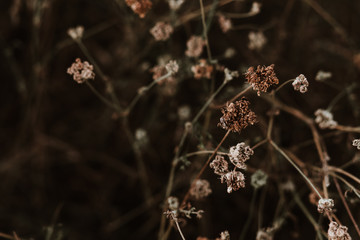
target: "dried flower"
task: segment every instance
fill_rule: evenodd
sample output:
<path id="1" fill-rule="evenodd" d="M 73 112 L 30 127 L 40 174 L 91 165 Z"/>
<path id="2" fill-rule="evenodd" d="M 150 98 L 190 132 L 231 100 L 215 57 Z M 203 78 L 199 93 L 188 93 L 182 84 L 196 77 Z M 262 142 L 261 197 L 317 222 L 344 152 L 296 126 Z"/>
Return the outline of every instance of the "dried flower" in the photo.
<path id="1" fill-rule="evenodd" d="M 220 233 L 220 238 L 216 238 L 216 240 L 230 240 L 230 235 L 228 231 L 226 230 Z"/>
<path id="2" fill-rule="evenodd" d="M 83 37 L 84 27 L 82 26 L 78 26 L 74 28 L 69 28 L 67 32 L 70 37 L 74 40 L 78 40 L 82 38 Z"/>
<path id="3" fill-rule="evenodd" d="M 352 239 L 348 232 L 347 233 L 348 229 L 346 226 L 339 225 L 336 221 L 331 221 L 329 225 L 328 234 L 328 239 L 331 240 L 350 240 Z"/>
<path id="4" fill-rule="evenodd" d="M 334 208 L 334 203 L 333 199 L 326 199 L 323 198 L 319 199 L 318 203 L 318 207 L 317 209 L 319 213 L 323 213 L 325 211 L 332 211 L 333 206 Z"/>
<path id="5" fill-rule="evenodd" d="M 267 38 L 265 36 L 262 31 L 257 32 L 251 31 L 248 35 L 249 40 L 248 47 L 249 49 L 254 50 L 260 51 L 267 42 Z"/>
<path id="6" fill-rule="evenodd" d="M 239 75 L 238 71 L 231 71 L 227 68 L 225 68 L 224 71 L 225 78 L 224 81 L 227 82 L 233 80 L 234 77 L 239 77 Z"/>
<path id="7" fill-rule="evenodd" d="M 219 126 L 226 130 L 230 130 L 234 132 L 240 132 L 241 130 L 246 128 L 249 124 L 252 125 L 256 123 L 256 117 L 255 113 L 249 109 L 250 102 L 247 99 L 243 97 L 240 101 L 236 101 L 235 103 L 228 103 L 226 107 L 220 111 L 224 114 L 223 115 L 220 119 L 220 123 L 218 123 L 218 127 Z"/>
<path id="8" fill-rule="evenodd" d="M 357 147 L 358 150 L 360 150 L 360 139 L 354 139 L 352 143 L 353 146 Z"/>
<path id="9" fill-rule="evenodd" d="M 332 73 L 330 72 L 326 72 L 321 70 L 317 72 L 315 79 L 317 81 L 324 81 L 332 77 Z"/>
<path id="10" fill-rule="evenodd" d="M 184 2 L 184 0 L 168 0 L 168 2 L 170 9 L 174 10 L 175 11 L 179 9 Z"/>
<path id="11" fill-rule="evenodd" d="M 178 72 L 179 68 L 179 66 L 175 60 L 170 60 L 165 66 L 166 69 L 168 73 L 171 73 L 169 74 L 173 75 Z"/>
<path id="12" fill-rule="evenodd" d="M 221 29 L 223 33 L 225 33 L 229 31 L 231 29 L 232 25 L 231 19 L 225 17 L 224 15 L 220 14 L 218 17 L 218 21 Z"/>
<path id="13" fill-rule="evenodd" d="M 251 185 L 256 189 L 257 189 L 265 185 L 267 181 L 268 175 L 264 172 L 261 170 L 257 170 L 253 175 L 252 173 L 251 180 Z"/>
<path id="14" fill-rule="evenodd" d="M 90 62 L 85 61 L 83 62 L 82 63 L 80 58 L 77 58 L 74 63 L 72 63 L 71 67 L 67 69 L 67 73 L 71 75 L 73 75 L 73 79 L 79 84 L 84 82 L 88 80 L 89 79 L 93 79 L 95 78 L 95 74 L 93 71 L 93 66 L 88 63 Z"/>
<path id="15" fill-rule="evenodd" d="M 267 92 L 267 90 L 271 85 L 280 83 L 274 71 L 274 64 L 271 65 L 266 67 L 267 66 L 257 66 L 257 67 L 255 71 L 254 67 L 250 67 L 245 74 L 245 77 L 249 83 L 257 93 L 260 97 L 260 91 L 265 92 Z"/>
<path id="16" fill-rule="evenodd" d="M 332 113 L 326 110 L 321 109 L 317 109 L 319 110 L 316 110 L 315 115 L 316 116 L 315 121 L 319 126 L 322 129 L 330 128 L 331 129 L 336 127 L 337 126 L 337 122 L 333 120 L 333 116 Z"/>
<path id="17" fill-rule="evenodd" d="M 190 195 L 194 197 L 197 199 L 205 198 L 206 197 L 212 193 L 212 191 L 210 187 L 210 183 L 206 180 L 202 179 L 197 179 L 194 184 L 193 183 L 190 189 Z"/>
<path id="18" fill-rule="evenodd" d="M 134 13 L 138 14 L 140 18 L 144 18 L 147 13 L 151 8 L 152 6 L 152 2 L 149 0 L 125 0 L 126 4 L 132 9 Z"/>
<path id="19" fill-rule="evenodd" d="M 203 50 L 203 48 L 206 43 L 203 39 L 202 37 L 198 36 L 191 36 L 189 40 L 187 42 L 187 48 L 186 53 L 185 51 L 186 56 L 191 57 L 199 57 L 201 54 Z"/>
<path id="20" fill-rule="evenodd" d="M 237 171 L 233 170 L 221 176 L 221 183 L 222 183 L 226 182 L 227 186 L 227 192 L 230 193 L 239 189 L 245 187 L 245 176 L 239 171 Z"/>
<path id="21" fill-rule="evenodd" d="M 178 198 L 171 196 L 170 197 L 169 196 L 167 200 L 168 206 L 168 208 L 172 211 L 177 211 L 179 207 L 179 202 Z"/>
<path id="22" fill-rule="evenodd" d="M 251 158 L 249 157 L 254 154 L 254 151 L 248 146 L 243 142 L 240 142 L 242 143 L 238 143 L 236 146 L 232 146 L 230 149 L 229 154 L 230 161 L 238 168 L 242 169 L 246 169 L 245 161 L 246 161 Z"/>
<path id="23" fill-rule="evenodd" d="M 260 13 L 261 8 L 261 4 L 257 2 L 253 2 L 250 12 L 254 14 L 254 15 Z"/>
<path id="24" fill-rule="evenodd" d="M 161 77 L 167 74 L 168 73 L 168 69 L 167 71 L 166 66 L 160 65 L 158 65 L 150 69 L 150 73 L 151 71 L 153 74 L 153 80 L 155 81 Z M 175 78 L 172 76 L 168 76 L 170 77 L 165 78 L 160 81 L 157 81 L 157 83 L 161 85 L 161 84 L 169 82 L 176 82 Z"/>
<path id="25" fill-rule="evenodd" d="M 220 155 L 216 155 L 215 159 L 210 163 L 210 168 L 212 168 L 214 169 L 214 173 L 218 175 L 223 175 L 229 172 L 228 167 L 228 163 L 224 158 L 224 157 Z"/>
<path id="26" fill-rule="evenodd" d="M 211 79 L 211 74 L 213 70 L 213 66 L 212 65 L 208 65 L 206 60 L 205 59 L 201 59 L 200 58 L 199 63 L 200 64 L 192 66 L 191 70 L 194 74 L 194 78 L 197 79 L 206 78 Z"/>
<path id="27" fill-rule="evenodd" d="M 295 91 L 301 91 L 299 92 L 303 93 L 307 92 L 307 88 L 309 85 L 309 83 L 306 78 L 303 74 L 300 74 L 293 82 L 292 84 L 294 88 Z"/>
<path id="28" fill-rule="evenodd" d="M 168 39 L 172 33 L 173 31 L 173 27 L 169 24 L 159 21 L 161 22 L 157 22 L 154 27 L 150 29 L 150 33 L 152 34 L 156 41 L 164 41 Z"/>

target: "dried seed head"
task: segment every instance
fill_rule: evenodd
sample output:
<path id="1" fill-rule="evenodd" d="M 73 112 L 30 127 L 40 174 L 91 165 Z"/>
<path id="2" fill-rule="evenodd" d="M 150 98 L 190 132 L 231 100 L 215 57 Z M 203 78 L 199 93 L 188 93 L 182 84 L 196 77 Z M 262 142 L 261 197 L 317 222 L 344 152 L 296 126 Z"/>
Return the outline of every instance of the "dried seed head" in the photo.
<path id="1" fill-rule="evenodd" d="M 360 139 L 354 139 L 352 143 L 353 146 L 357 147 L 358 150 L 360 150 Z"/>
<path id="2" fill-rule="evenodd" d="M 140 18 L 144 18 L 147 13 L 151 8 L 152 6 L 152 2 L 149 0 L 125 0 L 126 4 L 132 9 L 134 13 L 138 14 Z"/>
<path id="3" fill-rule="evenodd" d="M 248 35 L 249 40 L 248 47 L 251 50 L 255 50 L 260 51 L 264 46 L 267 42 L 267 39 L 263 33 L 264 32 L 259 31 L 259 32 L 250 31 Z"/>
<path id="4" fill-rule="evenodd" d="M 236 144 L 236 146 L 231 147 L 229 152 L 229 156 L 231 163 L 232 163 L 238 168 L 242 169 L 246 169 L 245 161 L 246 162 L 249 158 L 250 160 L 250 156 L 254 154 L 254 151 L 248 146 L 243 142 Z"/>
<path id="5" fill-rule="evenodd" d="M 307 92 L 307 88 L 309 85 L 309 83 L 306 78 L 303 74 L 300 74 L 293 82 L 292 84 L 294 88 L 295 91 L 301 91 L 299 92 L 303 93 Z"/>
<path id="6" fill-rule="evenodd" d="M 191 36 L 189 40 L 187 42 L 187 48 L 186 53 L 185 51 L 186 56 L 191 57 L 199 57 L 201 54 L 203 50 L 203 48 L 206 43 L 203 39 L 202 37 L 198 36 Z"/>
<path id="7" fill-rule="evenodd" d="M 190 191 L 190 195 L 194 197 L 195 199 L 199 199 L 204 198 L 211 194 L 212 192 L 211 187 L 210 189 L 210 184 L 207 180 L 201 179 L 199 179 L 191 186 Z"/>
<path id="8" fill-rule="evenodd" d="M 69 28 L 67 32 L 70 37 L 74 40 L 78 40 L 82 38 L 83 37 L 84 27 L 82 26 L 78 26 L 74 28 Z"/>
<path id="9" fill-rule="evenodd" d="M 227 192 L 230 193 L 239 189 L 245 187 L 245 178 L 243 174 L 239 171 L 231 171 L 221 176 L 221 183 L 222 183 L 226 182 L 227 186 Z"/>
<path id="10" fill-rule="evenodd" d="M 333 120 L 333 116 L 332 113 L 326 110 L 321 109 L 317 109 L 319 110 L 316 110 L 315 115 L 316 116 L 315 121 L 319 126 L 322 129 L 330 128 L 331 129 L 335 128 L 337 126 L 337 122 Z"/>
<path id="11" fill-rule="evenodd" d="M 221 29 L 223 33 L 225 33 L 229 31 L 231 29 L 232 25 L 231 19 L 225 17 L 224 15 L 220 14 L 218 17 L 218 21 Z"/>
<path id="12" fill-rule="evenodd" d="M 347 233 L 348 229 L 346 226 L 339 225 L 336 221 L 331 221 L 329 225 L 328 234 L 328 239 L 331 240 L 350 240 L 352 239 L 348 232 Z"/>
<path id="13" fill-rule="evenodd" d="M 271 65 L 266 67 L 267 66 L 257 66 L 256 70 L 255 71 L 254 67 L 250 67 L 245 74 L 245 77 L 249 83 L 257 93 L 260 97 L 260 91 L 265 92 L 267 92 L 267 89 L 272 85 L 280 83 L 274 71 L 274 64 Z"/>
<path id="14" fill-rule="evenodd" d="M 73 79 L 78 83 L 83 83 L 89 79 L 93 79 L 95 78 L 95 74 L 93 71 L 93 66 L 86 61 L 83 62 L 82 63 L 80 58 L 77 58 L 74 63 L 72 63 L 71 67 L 68 68 L 67 71 L 68 74 L 73 75 Z"/>
<path id="15" fill-rule="evenodd" d="M 211 75 L 213 71 L 213 67 L 212 65 L 208 65 L 206 60 L 205 59 L 201 59 L 200 58 L 199 63 L 200 64 L 192 66 L 191 70 L 194 74 L 194 78 L 197 79 L 206 78 L 211 79 Z"/>
<path id="16" fill-rule="evenodd" d="M 333 206 L 334 208 L 334 203 L 333 199 L 327 199 L 321 198 L 318 202 L 318 207 L 317 209 L 319 213 L 322 213 L 326 211 L 332 211 Z"/>
<path id="17" fill-rule="evenodd" d="M 154 27 L 150 29 L 150 33 L 152 34 L 156 41 L 164 41 L 168 39 L 172 33 L 173 32 L 173 28 L 171 25 L 164 22 L 157 22 Z"/>
<path id="18" fill-rule="evenodd" d="M 212 168 L 214 169 L 214 173 L 218 175 L 223 175 L 229 172 L 228 167 L 228 163 L 224 158 L 223 156 L 219 155 L 217 155 L 214 160 L 210 163 L 210 168 Z"/>
<path id="19" fill-rule="evenodd" d="M 257 170 L 251 177 L 251 185 L 256 189 L 257 189 L 265 185 L 267 181 L 268 175 L 264 172 L 261 170 Z"/>
<path id="20" fill-rule="evenodd" d="M 218 123 L 218 127 L 219 126 L 226 130 L 230 130 L 234 132 L 240 132 L 241 130 L 246 128 L 249 124 L 252 125 L 256 123 L 256 117 L 255 113 L 249 109 L 250 102 L 247 99 L 243 97 L 240 101 L 236 101 L 235 103 L 228 103 L 226 107 L 221 110 L 223 114 L 223 115 L 220 119 L 220 123 Z"/>

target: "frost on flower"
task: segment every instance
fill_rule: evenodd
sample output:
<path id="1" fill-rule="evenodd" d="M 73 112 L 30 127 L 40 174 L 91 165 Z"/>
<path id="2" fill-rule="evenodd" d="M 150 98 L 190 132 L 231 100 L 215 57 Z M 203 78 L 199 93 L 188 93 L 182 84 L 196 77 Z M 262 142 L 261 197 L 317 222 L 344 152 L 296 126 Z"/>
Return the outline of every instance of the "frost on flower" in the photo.
<path id="1" fill-rule="evenodd" d="M 309 85 L 309 83 L 306 78 L 303 74 L 301 74 L 293 81 L 292 86 L 293 86 L 295 91 L 301 91 L 299 92 L 303 93 L 307 92 L 307 88 Z"/>
<path id="2" fill-rule="evenodd" d="M 348 232 L 348 228 L 345 226 L 340 225 L 336 222 L 335 221 L 331 221 L 329 225 L 328 234 L 328 240 L 350 240 L 352 239 Z"/>
<path id="3" fill-rule="evenodd" d="M 90 63 L 86 61 L 82 62 L 80 58 L 77 58 L 73 64 L 67 69 L 67 73 L 73 76 L 73 78 L 78 84 L 83 83 L 89 79 L 93 79 L 95 78 L 95 74 L 93 71 L 93 65 L 89 64 Z"/>
<path id="4" fill-rule="evenodd" d="M 245 161 L 246 162 L 249 158 L 250 160 L 250 156 L 254 154 L 254 151 L 248 146 L 243 142 L 239 143 L 237 145 L 230 148 L 229 155 L 230 161 L 238 168 L 242 169 L 246 169 Z"/>
<path id="5" fill-rule="evenodd" d="M 315 113 L 316 119 L 315 117 L 315 122 L 318 124 L 321 129 L 331 128 L 335 128 L 337 126 L 337 122 L 333 120 L 333 116 L 332 113 L 326 110 L 320 109 L 318 109 Z"/>

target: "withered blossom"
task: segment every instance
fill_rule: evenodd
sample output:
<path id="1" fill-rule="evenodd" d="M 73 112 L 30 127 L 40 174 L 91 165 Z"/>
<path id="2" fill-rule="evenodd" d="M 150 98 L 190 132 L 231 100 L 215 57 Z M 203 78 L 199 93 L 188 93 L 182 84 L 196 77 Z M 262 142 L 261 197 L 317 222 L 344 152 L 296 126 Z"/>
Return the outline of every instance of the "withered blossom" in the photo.
<path id="1" fill-rule="evenodd" d="M 207 180 L 203 179 L 198 179 L 192 185 L 190 189 L 190 195 L 194 197 L 196 199 L 201 199 L 206 197 L 212 193 L 212 191 L 210 187 L 210 183 Z"/>
<path id="2" fill-rule="evenodd" d="M 334 206 L 334 200 L 332 199 L 327 199 L 321 198 L 320 200 L 319 198 L 318 205 L 317 209 L 319 213 L 322 213 L 326 211 L 332 211 L 332 209 Z"/>
<path id="3" fill-rule="evenodd" d="M 156 41 L 163 41 L 168 40 L 173 31 L 173 27 L 169 24 L 164 22 L 159 21 L 161 22 L 157 22 L 154 27 L 150 29 L 150 33 L 152 34 Z"/>
<path id="4" fill-rule="evenodd" d="M 279 83 L 279 81 L 274 71 L 274 64 L 271 65 L 266 67 L 267 66 L 260 66 L 260 65 L 255 69 L 254 67 L 250 67 L 245 74 L 245 77 L 250 85 L 254 88 L 252 89 L 258 92 L 257 93 L 260 97 L 260 92 L 267 92 L 267 89 L 271 86 Z"/>
<path id="5" fill-rule="evenodd" d="M 329 225 L 328 234 L 328 240 L 350 240 L 352 239 L 348 232 L 348 228 L 345 226 L 340 225 L 336 222 L 335 221 L 331 221 Z"/>
<path id="6" fill-rule="evenodd" d="M 220 121 L 217 125 L 226 130 L 230 130 L 233 132 L 238 132 L 240 133 L 242 129 L 244 129 L 249 125 L 253 125 L 257 122 L 255 113 L 249 108 L 250 102 L 244 97 L 239 101 L 234 102 L 236 103 L 227 103 L 227 106 L 221 110 L 221 111 L 223 115 L 220 119 Z"/>
<path id="7" fill-rule="evenodd" d="M 245 163 L 249 158 L 250 160 L 250 156 L 254 154 L 254 151 L 248 146 L 243 142 L 236 144 L 236 146 L 231 146 L 229 153 L 229 158 L 232 163 L 238 168 L 242 169 L 246 169 L 246 167 Z"/>
<path id="8" fill-rule="evenodd" d="M 301 91 L 299 92 L 303 93 L 307 92 L 307 88 L 309 85 L 309 83 L 306 78 L 303 74 L 301 74 L 293 81 L 292 86 L 293 86 L 295 91 Z"/>
<path id="9" fill-rule="evenodd" d="M 90 79 L 94 79 L 95 78 L 95 74 L 93 71 L 93 65 L 89 64 L 90 63 L 86 61 L 82 62 L 80 58 L 77 58 L 73 64 L 67 69 L 67 73 L 73 76 L 73 78 L 78 84 L 83 83 L 88 80 Z"/>
<path id="10" fill-rule="evenodd" d="M 227 192 L 230 193 L 234 191 L 236 191 L 241 188 L 244 188 L 245 186 L 245 176 L 240 171 L 236 171 L 234 170 L 222 175 L 220 179 L 221 179 L 221 183 L 224 183 L 224 181 L 227 185 Z"/>
<path id="11" fill-rule="evenodd" d="M 211 79 L 211 75 L 213 71 L 213 66 L 206 63 L 208 62 L 204 59 L 200 59 L 198 64 L 191 67 L 191 70 L 194 74 L 194 78 L 197 79 L 206 78 Z"/>
<path id="12" fill-rule="evenodd" d="M 189 40 L 187 42 L 187 49 L 185 53 L 187 57 L 199 57 L 203 51 L 203 47 L 204 47 L 206 43 L 201 36 L 191 36 Z"/>
<path id="13" fill-rule="evenodd" d="M 228 167 L 228 163 L 224 158 L 224 157 L 220 155 L 216 155 L 215 159 L 210 163 L 210 168 L 212 168 L 214 169 L 214 173 L 218 175 L 222 175 L 227 173 L 228 171 L 229 173 Z"/>

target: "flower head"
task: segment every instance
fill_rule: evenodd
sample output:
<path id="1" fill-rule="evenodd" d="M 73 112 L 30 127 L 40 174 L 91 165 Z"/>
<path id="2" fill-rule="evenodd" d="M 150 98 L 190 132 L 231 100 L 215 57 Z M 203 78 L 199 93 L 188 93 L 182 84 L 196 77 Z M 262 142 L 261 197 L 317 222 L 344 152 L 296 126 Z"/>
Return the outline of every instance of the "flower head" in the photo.
<path id="1" fill-rule="evenodd" d="M 171 25 L 164 22 L 157 22 L 154 27 L 150 29 L 150 33 L 152 34 L 156 41 L 164 41 L 168 39 L 172 33 L 173 32 L 173 28 Z"/>
<path id="2" fill-rule="evenodd" d="M 352 143 L 353 146 L 357 147 L 358 150 L 360 150 L 360 139 L 354 139 Z"/>
<path id="3" fill-rule="evenodd" d="M 191 57 L 199 57 L 201 54 L 203 50 L 203 48 L 206 43 L 203 39 L 202 37 L 198 36 L 191 36 L 189 40 L 187 42 L 187 48 L 186 53 L 185 51 L 186 56 Z"/>
<path id="4" fill-rule="evenodd" d="M 191 70 L 194 74 L 194 78 L 197 79 L 206 78 L 210 79 L 213 71 L 213 66 L 206 63 L 208 62 L 204 59 L 200 59 L 199 62 L 199 64 L 192 66 Z"/>
<path id="5" fill-rule="evenodd" d="M 331 128 L 331 129 L 337 126 L 337 122 L 333 120 L 333 116 L 332 113 L 326 110 L 320 109 L 318 109 L 315 113 L 316 119 L 315 117 L 315 122 L 318 124 L 321 129 Z"/>
<path id="6" fill-rule="evenodd" d="M 292 84 L 294 88 L 295 91 L 301 91 L 299 92 L 303 93 L 307 92 L 307 88 L 309 85 L 309 83 L 306 78 L 303 74 L 300 74 L 293 82 Z"/>
<path id="7" fill-rule="evenodd" d="M 227 192 L 230 193 L 233 191 L 237 191 L 238 189 L 246 187 L 245 186 L 245 176 L 239 171 L 234 171 L 236 170 L 232 171 L 231 171 L 221 176 L 221 183 L 224 183 L 224 181 L 227 185 Z"/>
<path id="8" fill-rule="evenodd" d="M 70 37 L 74 40 L 78 40 L 82 38 L 83 37 L 84 27 L 82 26 L 78 26 L 74 28 L 69 28 L 67 32 Z"/>
<path id="9" fill-rule="evenodd" d="M 228 167 L 228 163 L 224 158 L 223 156 L 219 155 L 217 155 L 214 160 L 210 163 L 210 168 L 212 168 L 214 169 L 214 173 L 218 175 L 222 175 L 227 173 L 228 171 L 229 173 Z"/>
<path id="10" fill-rule="evenodd" d="M 231 29 L 232 25 L 231 19 L 226 18 L 224 15 L 220 14 L 218 17 L 218 21 L 221 29 L 223 33 L 225 33 L 229 31 Z"/>
<path id="11" fill-rule="evenodd" d="M 256 189 L 261 187 L 265 185 L 267 181 L 268 175 L 266 173 L 261 170 L 257 170 L 251 177 L 251 185 Z"/>
<path id="12" fill-rule="evenodd" d="M 238 143 L 236 146 L 232 146 L 230 149 L 229 154 L 230 161 L 238 168 L 242 169 L 246 169 L 245 161 L 246 161 L 251 158 L 249 157 L 254 154 L 254 151 L 248 146 L 243 142 L 240 142 L 242 143 Z"/>
<path id="13" fill-rule="evenodd" d="M 144 18 L 147 13 L 151 8 L 152 6 L 152 2 L 149 0 L 125 0 L 126 4 L 132 9 L 134 13 L 138 14 L 140 18 Z"/>
<path id="14" fill-rule="evenodd" d="M 272 85 L 280 83 L 274 71 L 274 64 L 271 65 L 266 67 L 267 66 L 257 66 L 256 71 L 254 67 L 250 67 L 245 74 L 245 77 L 249 83 L 257 93 L 260 97 L 260 91 L 265 92 L 267 92 L 267 89 Z"/>
<path id="15" fill-rule="evenodd" d="M 250 31 L 248 35 L 249 40 L 248 47 L 249 49 L 254 50 L 260 51 L 267 42 L 267 39 L 263 33 L 264 32 L 259 31 L 259 32 Z"/>
<path id="16" fill-rule="evenodd" d="M 168 73 L 171 73 L 169 74 L 173 75 L 178 72 L 179 68 L 179 66 L 175 60 L 170 60 L 165 66 L 166 69 Z"/>
<path id="17" fill-rule="evenodd" d="M 252 125 L 256 123 L 256 117 L 255 113 L 249 109 L 250 102 L 247 99 L 243 97 L 240 101 L 236 101 L 235 103 L 228 103 L 226 107 L 221 110 L 223 114 L 223 115 L 220 119 L 220 123 L 218 123 L 218 127 L 219 126 L 226 130 L 230 130 L 234 132 L 239 132 L 243 129 L 247 127 L 249 124 Z"/>
<path id="18" fill-rule="evenodd" d="M 329 225 L 328 234 L 328 239 L 331 240 L 350 240 L 352 239 L 348 232 L 347 233 L 348 229 L 346 226 L 339 225 L 336 221 L 331 221 Z"/>
<path id="19" fill-rule="evenodd" d="M 72 63 L 71 67 L 68 68 L 67 71 L 68 74 L 73 75 L 73 79 L 79 84 L 84 82 L 88 80 L 89 79 L 93 79 L 95 78 L 95 74 L 93 71 L 93 66 L 86 61 L 83 62 L 82 63 L 80 58 L 77 58 L 74 63 Z"/>
<path id="20" fill-rule="evenodd" d="M 319 199 L 318 203 L 318 207 L 317 209 L 319 213 L 322 213 L 326 211 L 332 211 L 333 206 L 334 208 L 334 203 L 333 199 L 326 199 L 323 198 Z"/>
<path id="21" fill-rule="evenodd" d="M 194 197 L 196 198 L 194 199 L 199 199 L 204 198 L 206 197 L 212 193 L 212 191 L 210 187 L 210 183 L 206 180 L 202 179 L 199 179 L 191 186 L 190 191 L 190 195 Z"/>

